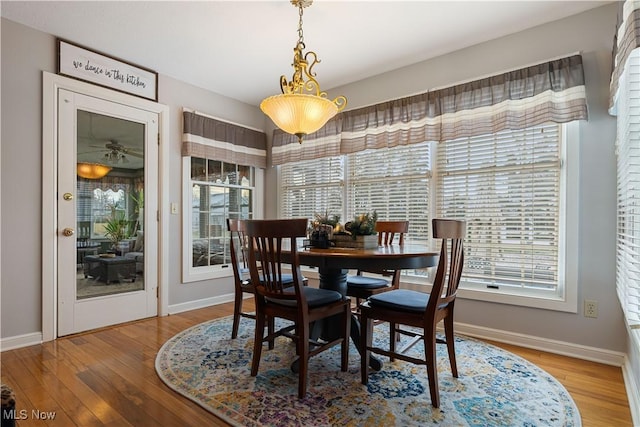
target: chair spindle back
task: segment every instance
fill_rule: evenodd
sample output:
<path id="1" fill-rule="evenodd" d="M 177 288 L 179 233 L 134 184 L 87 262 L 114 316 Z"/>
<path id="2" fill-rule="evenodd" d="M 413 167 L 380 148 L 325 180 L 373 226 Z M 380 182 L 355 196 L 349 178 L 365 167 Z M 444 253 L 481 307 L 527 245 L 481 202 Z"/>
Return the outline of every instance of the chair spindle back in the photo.
<path id="1" fill-rule="evenodd" d="M 404 242 L 405 233 L 408 233 L 409 221 L 376 221 L 375 230 L 378 234 L 378 246 L 387 246 L 392 244 L 397 234 L 398 236 L 398 244 L 403 246 Z"/>
<path id="2" fill-rule="evenodd" d="M 308 219 L 294 219 L 292 220 L 246 220 L 246 233 L 249 240 L 249 248 L 248 252 L 249 266 L 252 282 L 255 283 L 256 293 L 262 297 L 284 299 L 298 299 L 302 296 L 303 277 L 300 270 L 296 239 L 306 235 Z M 286 268 L 291 267 L 293 279 L 293 288 L 290 283 L 285 284 L 283 280 L 283 264 Z M 283 250 L 287 252 L 288 258 L 284 258 Z"/>
<path id="3" fill-rule="evenodd" d="M 466 223 L 463 221 L 443 219 L 433 219 L 432 224 L 434 238 L 442 240 L 439 262 L 431 293 L 432 297 L 437 295 L 437 298 L 430 298 L 428 306 L 433 310 L 440 309 L 455 300 L 464 264 L 464 258 L 463 241 L 466 231 Z"/>
<path id="4" fill-rule="evenodd" d="M 246 250 L 247 248 L 247 241 L 245 227 L 245 220 L 227 218 L 227 224 L 228 230 L 230 233 L 230 250 L 231 260 L 235 278 L 241 282 L 243 277 L 244 272 L 248 271 L 247 256 Z"/>

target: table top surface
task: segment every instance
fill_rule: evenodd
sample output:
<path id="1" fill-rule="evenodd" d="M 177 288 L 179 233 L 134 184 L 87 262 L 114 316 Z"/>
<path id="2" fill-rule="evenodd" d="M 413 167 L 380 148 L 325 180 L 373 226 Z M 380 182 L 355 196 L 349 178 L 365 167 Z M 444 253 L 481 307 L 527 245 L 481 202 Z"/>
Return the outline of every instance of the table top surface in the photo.
<path id="1" fill-rule="evenodd" d="M 439 255 L 439 251 L 434 251 L 422 245 L 412 245 L 407 244 L 403 245 L 395 245 L 379 246 L 375 248 L 368 249 L 341 247 L 333 247 L 325 249 L 315 248 L 309 248 L 299 249 L 298 251 L 301 256 L 334 257 L 363 258 L 397 258 L 421 256 L 426 256 L 430 257 Z"/>
<path id="2" fill-rule="evenodd" d="M 399 245 L 379 246 L 373 249 L 366 249 L 335 247 L 324 249 L 314 248 L 298 249 L 298 254 L 301 265 L 315 266 L 323 268 L 355 268 L 365 269 L 374 267 L 384 269 L 410 269 L 431 267 L 437 265 L 440 251 L 433 251 L 425 246 L 405 244 L 401 246 Z"/>

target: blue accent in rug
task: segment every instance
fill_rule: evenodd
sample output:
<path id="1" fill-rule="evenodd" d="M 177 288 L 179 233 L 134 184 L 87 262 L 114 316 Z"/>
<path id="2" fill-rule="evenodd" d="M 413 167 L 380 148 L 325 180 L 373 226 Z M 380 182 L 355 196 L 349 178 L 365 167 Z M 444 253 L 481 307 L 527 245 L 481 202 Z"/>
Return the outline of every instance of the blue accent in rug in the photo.
<path id="1" fill-rule="evenodd" d="M 360 357 L 352 344 L 348 372 L 341 372 L 339 346 L 312 358 L 309 367 L 308 393 L 304 399 L 297 399 L 297 376 L 288 368 L 295 357 L 295 345 L 287 338 L 278 338 L 275 350 L 263 349 L 258 377 L 249 376 L 253 343 L 253 321 L 242 319 L 238 338 L 231 341 L 231 316 L 197 325 L 178 334 L 164 344 L 156 357 L 156 369 L 161 379 L 170 387 L 233 425 L 242 426 L 464 426 L 553 426 L 576 427 L 581 425 L 580 415 L 571 397 L 560 383 L 544 371 L 527 361 L 502 349 L 468 337 L 456 336 L 456 350 L 459 378 L 451 376 L 446 346 L 438 346 L 438 367 L 441 408 L 431 407 L 426 367 L 385 359 L 383 370 L 371 372 L 369 384 L 365 386 L 360 383 Z M 388 343 L 388 326 L 375 326 L 374 341 Z M 422 344 L 417 344 L 411 351 L 417 354 L 423 352 Z"/>

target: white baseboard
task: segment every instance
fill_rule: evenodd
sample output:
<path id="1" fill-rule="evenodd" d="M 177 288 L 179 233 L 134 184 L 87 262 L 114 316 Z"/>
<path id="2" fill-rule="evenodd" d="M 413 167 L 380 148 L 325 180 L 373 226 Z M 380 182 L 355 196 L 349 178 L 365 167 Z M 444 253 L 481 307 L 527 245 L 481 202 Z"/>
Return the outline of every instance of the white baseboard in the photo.
<path id="1" fill-rule="evenodd" d="M 186 303 L 172 305 L 168 307 L 168 314 L 174 314 L 207 307 L 224 303 L 230 302 L 234 300 L 234 294 L 230 293 L 214 297 L 193 301 Z M 0 338 L 0 352 L 6 351 L 43 343 L 43 334 L 40 332 L 26 334 L 12 337 Z M 252 297 L 250 294 L 248 297 Z"/>
<path id="2" fill-rule="evenodd" d="M 625 357 L 625 362 L 622 368 L 623 377 L 629 402 L 630 411 L 631 411 L 632 422 L 634 426 L 640 426 L 640 384 L 637 384 L 634 377 L 633 372 L 629 359 Z"/>
<path id="3" fill-rule="evenodd" d="M 41 332 L 31 333 L 12 337 L 4 338 L 0 339 L 0 351 L 5 351 L 40 344 L 43 342 L 43 336 Z"/>
<path id="4" fill-rule="evenodd" d="M 624 365 L 626 358 L 624 353 L 607 350 L 539 337 L 499 330 L 461 323 L 456 323 L 455 328 L 456 333 L 482 339 L 486 339 L 519 346 L 577 358 L 620 367 Z"/>
<path id="5" fill-rule="evenodd" d="M 180 313 L 192 310 L 204 308 L 211 306 L 234 301 L 234 294 L 232 293 L 222 295 L 193 301 L 185 303 L 171 305 L 168 307 L 168 311 L 169 315 L 174 314 Z"/>

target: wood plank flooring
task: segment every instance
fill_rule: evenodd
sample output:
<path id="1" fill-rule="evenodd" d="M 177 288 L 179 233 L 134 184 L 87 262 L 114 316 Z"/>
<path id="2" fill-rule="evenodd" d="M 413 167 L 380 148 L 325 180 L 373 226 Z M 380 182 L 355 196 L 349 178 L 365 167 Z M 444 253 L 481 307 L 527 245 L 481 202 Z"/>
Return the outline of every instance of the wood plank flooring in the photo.
<path id="1" fill-rule="evenodd" d="M 153 318 L 64 338 L 49 343 L 3 352 L 0 356 L 2 381 L 14 389 L 17 400 L 18 415 L 26 418 L 17 422 L 18 427 L 41 426 L 87 427 L 98 426 L 120 427 L 124 426 L 143 427 L 228 426 L 225 422 L 168 388 L 157 376 L 154 365 L 156 353 L 164 342 L 179 332 L 193 325 L 232 313 L 231 303 L 159 318 Z M 584 427 L 632 426 L 630 411 L 620 368 L 499 343 L 493 343 L 530 361 L 551 374 L 561 382 L 571 394 L 580 411 Z M 55 419 L 45 419 L 55 412 Z"/>

